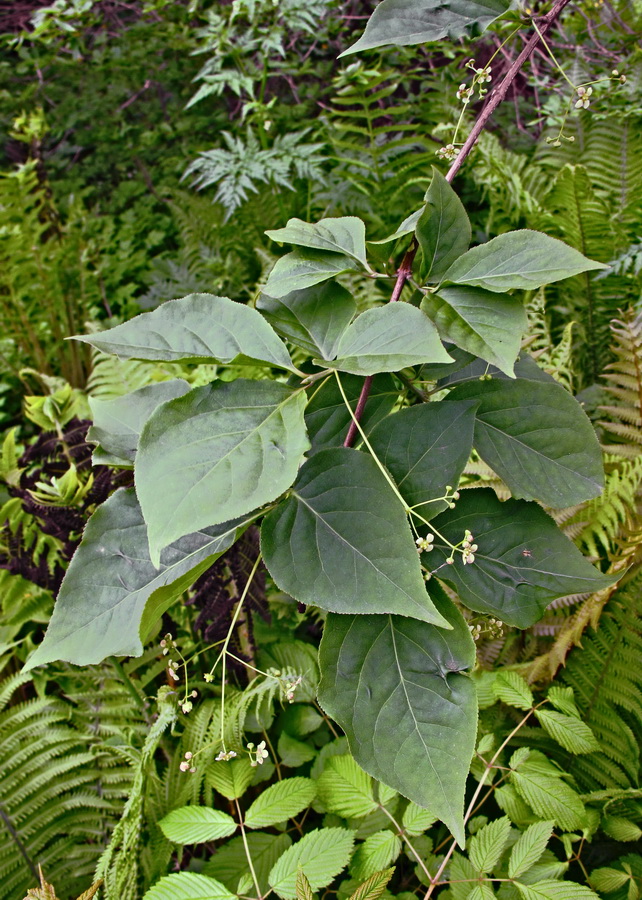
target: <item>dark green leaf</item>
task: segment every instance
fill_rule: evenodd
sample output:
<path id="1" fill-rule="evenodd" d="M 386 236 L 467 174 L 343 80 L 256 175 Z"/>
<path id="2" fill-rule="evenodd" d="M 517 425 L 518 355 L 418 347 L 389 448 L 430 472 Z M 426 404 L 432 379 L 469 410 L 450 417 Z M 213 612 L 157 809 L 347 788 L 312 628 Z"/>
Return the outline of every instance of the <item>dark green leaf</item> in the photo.
<path id="1" fill-rule="evenodd" d="M 269 276 L 263 291 L 269 296 L 275 298 L 281 298 L 295 291 L 299 291 L 325 281 L 338 275 L 356 268 L 354 260 L 342 254 L 320 250 L 307 249 L 294 251 L 280 258 L 276 263 Z"/>
<path id="2" fill-rule="evenodd" d="M 449 410 L 450 403 L 436 402 L 420 404 L 403 410 L 382 420 L 373 430 L 369 440 L 375 453 L 393 477 L 400 492 L 409 507 L 416 508 L 424 518 L 431 518 L 448 507 L 447 502 L 435 499 L 445 496 L 447 485 L 456 486 L 470 455 L 475 417 L 476 403 L 464 401 L 453 410 Z"/>
<path id="3" fill-rule="evenodd" d="M 312 355 L 316 356 L 331 357 L 335 355 L 337 343 L 357 311 L 357 305 L 348 291 L 336 282 L 329 282 L 293 292 L 277 300 L 261 293 L 257 303 L 257 307 L 277 332 Z"/>
<path id="4" fill-rule="evenodd" d="M 183 397 L 165 403 L 154 412 L 144 427 L 139 444 L 135 473 L 137 493 L 147 525 L 152 562 L 156 563 L 161 549 L 196 528 L 207 527 L 246 513 L 278 497 L 293 482 L 303 456 L 309 445 L 303 419 L 305 408 L 305 392 L 294 392 L 281 383 L 238 380 L 231 383 L 216 383 L 195 389 Z"/>
<path id="5" fill-rule="evenodd" d="M 231 522 L 183 537 L 162 552 L 160 568 L 156 569 L 150 560 L 146 527 L 133 489 L 120 489 L 100 506 L 88 521 L 82 541 L 73 558 L 63 581 L 45 638 L 27 663 L 26 669 L 60 659 L 79 665 L 97 664 L 110 655 L 141 655 L 147 633 L 145 608 L 153 607 L 155 613 L 149 616 L 149 625 L 227 549 L 232 545 L 244 525 L 241 521 Z"/>
<path id="6" fill-rule="evenodd" d="M 468 249 L 471 238 L 471 226 L 464 207 L 456 193 L 440 172 L 433 166 L 433 178 L 426 194 L 426 205 L 417 223 L 416 235 L 424 257 L 422 273 L 428 281 L 438 281 L 451 264 Z"/>
<path id="7" fill-rule="evenodd" d="M 591 422 L 575 399 L 560 384 L 537 382 L 519 378 L 513 381 L 498 379 L 461 385 L 448 396 L 455 400 L 479 400 L 473 445 L 484 460 L 506 483 L 516 498 L 536 499 L 550 506 L 560 508 L 573 505 L 599 495 L 603 485 L 602 454 Z"/>
<path id="8" fill-rule="evenodd" d="M 371 456 L 352 449 L 320 450 L 302 467 L 290 496 L 264 518 L 261 533 L 261 544 L 265 563 L 278 586 L 299 601 L 342 613 L 380 613 L 393 612 L 441 625 L 446 625 L 426 592 L 416 548 L 402 505 Z"/>
<path id="9" fill-rule="evenodd" d="M 151 414 L 161 403 L 184 395 L 191 389 L 189 384 L 181 378 L 149 385 L 131 393 L 110 400 L 89 399 L 93 422 L 87 433 L 87 442 L 99 444 L 100 463 L 130 467 L 134 460 L 142 427 Z"/>
<path id="10" fill-rule="evenodd" d="M 404 46 L 441 40 L 447 36 L 454 40 L 483 31 L 511 5 L 505 0 L 411 0 L 381 0 L 368 22 L 363 36 L 342 55 L 388 45 Z"/>
<path id="11" fill-rule="evenodd" d="M 465 620 L 440 590 L 435 598 L 438 608 L 454 628 L 449 631 L 399 616 L 328 615 L 320 650 L 321 682 L 318 701 L 346 732 L 354 758 L 367 772 L 441 818 L 462 845 L 464 840 L 463 816 L 464 788 L 475 743 L 477 720 L 475 685 L 462 671 L 475 665 L 475 648 Z"/>
<path id="12" fill-rule="evenodd" d="M 305 412 L 305 421 L 313 449 L 317 450 L 342 446 L 352 419 L 344 401 L 335 378 L 331 377 L 320 389 L 315 384 L 310 390 L 311 398 Z M 400 393 L 389 374 L 381 374 L 374 377 L 366 407 L 360 423 L 363 430 L 368 435 L 374 425 L 391 411 Z M 352 410 L 355 411 L 363 385 L 363 378 L 353 375 L 343 374 L 341 378 L 342 387 Z"/>
<path id="13" fill-rule="evenodd" d="M 284 228 L 264 232 L 269 238 L 280 243 L 287 243 L 314 249 L 339 253 L 353 258 L 367 267 L 367 261 L 365 241 L 365 226 L 362 220 L 354 216 L 323 218 L 316 223 L 308 223 L 297 218 L 290 218 Z"/>
<path id="14" fill-rule="evenodd" d="M 454 263 L 443 276 L 443 281 L 474 286 L 501 293 L 513 289 L 529 290 L 588 271 L 607 268 L 604 264 L 588 259 L 578 251 L 564 243 L 540 232 L 524 229 L 503 234 L 485 243 L 469 250 Z"/>
<path id="15" fill-rule="evenodd" d="M 131 358 L 172 362 L 183 361 L 202 361 L 239 364 L 261 362 L 295 371 L 286 347 L 259 313 L 252 308 L 226 298 L 204 293 L 198 293 L 164 303 L 152 312 L 144 313 L 115 328 L 96 334 L 76 336 L 77 340 L 83 341 L 105 352 L 114 354 L 123 360 Z"/>
<path id="16" fill-rule="evenodd" d="M 453 565 L 443 565 L 451 551 L 437 536 L 434 550 L 423 558 L 434 572 L 440 565 L 438 575 L 455 589 L 466 606 L 476 611 L 496 616 L 508 624 L 524 629 L 538 620 L 551 600 L 572 593 L 597 591 L 613 584 L 616 578 L 602 574 L 587 561 L 575 546 L 558 528 L 552 519 L 536 504 L 517 500 L 499 501 L 491 489 L 464 490 L 454 510 L 447 511 L 434 520 L 435 529 L 454 545 L 462 541 L 466 528 L 471 531 L 478 546 L 473 565 L 463 565 L 461 555 L 457 554 Z"/>
<path id="17" fill-rule="evenodd" d="M 339 370 L 361 375 L 372 375 L 379 372 L 392 372 L 410 366 L 426 362 L 447 362 L 451 360 L 440 340 L 437 330 L 428 317 L 415 307 L 400 302 L 364 311 L 346 330 L 337 344 L 337 358 L 332 361 L 318 361 L 319 363 Z"/>
<path id="18" fill-rule="evenodd" d="M 462 286 L 441 287 L 438 294 L 428 293 L 420 306 L 435 324 L 442 338 L 496 366 L 513 378 L 514 365 L 519 353 L 522 335 L 527 326 L 527 316 L 522 302 L 508 295 L 495 293 L 478 288 Z"/>

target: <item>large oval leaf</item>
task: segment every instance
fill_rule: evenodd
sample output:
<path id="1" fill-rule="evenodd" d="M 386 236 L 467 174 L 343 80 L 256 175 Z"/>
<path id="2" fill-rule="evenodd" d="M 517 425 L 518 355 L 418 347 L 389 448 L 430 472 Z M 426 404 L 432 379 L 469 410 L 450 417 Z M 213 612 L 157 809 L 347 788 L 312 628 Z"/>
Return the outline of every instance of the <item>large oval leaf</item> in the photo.
<path id="1" fill-rule="evenodd" d="M 318 451 L 302 468 L 290 496 L 264 518 L 261 533 L 261 544 L 265 563 L 278 586 L 300 601 L 336 612 L 349 613 L 393 612 L 448 627 L 427 594 L 414 541 L 402 505 L 372 458 L 359 450 L 342 449 Z"/>
<path id="2" fill-rule="evenodd" d="M 313 450 L 342 446 L 352 419 L 335 378 L 331 378 L 320 388 L 312 386 L 310 401 L 306 409 L 305 420 Z M 360 422 L 362 430 L 368 435 L 374 425 L 389 413 L 400 395 L 390 374 L 383 373 L 373 378 L 367 403 Z M 345 374 L 341 378 L 341 384 L 351 409 L 355 412 L 363 386 L 363 379 L 358 376 Z"/>
<path id="3" fill-rule="evenodd" d="M 321 681 L 318 701 L 346 732 L 352 754 L 362 768 L 443 820 L 461 844 L 464 840 L 463 811 L 465 785 L 474 748 L 477 724 L 476 687 L 462 671 L 475 665 L 475 649 L 467 624 L 441 590 L 434 599 L 439 609 L 452 626 L 451 632 L 399 616 L 328 615 L 320 648 Z"/>
<path id="4" fill-rule="evenodd" d="M 433 166 L 433 177 L 425 198 L 426 204 L 417 222 L 416 237 L 423 254 L 422 274 L 429 281 L 438 281 L 451 264 L 468 249 L 471 239 L 471 226 L 466 212 L 457 194 L 439 171 Z"/>
<path id="5" fill-rule="evenodd" d="M 101 333 L 74 337 L 105 352 L 117 355 L 121 359 L 131 358 L 172 362 L 184 360 L 229 363 L 263 362 L 296 372 L 285 346 L 262 316 L 254 309 L 226 298 L 203 293 L 198 293 L 164 303 L 152 312 L 144 313 L 115 328 Z"/>
<path id="6" fill-rule="evenodd" d="M 340 253 L 355 259 L 367 267 L 367 261 L 365 239 L 365 225 L 362 220 L 354 216 L 324 218 L 316 223 L 308 223 L 297 218 L 290 218 L 284 228 L 264 232 L 269 238 L 280 243 L 288 243 L 309 248 Z"/>
<path id="7" fill-rule="evenodd" d="M 237 830 L 238 825 L 231 816 L 221 811 L 207 807 L 194 805 L 181 807 L 171 811 L 157 823 L 165 835 L 170 841 L 181 844 L 192 844 L 212 841 L 229 836 Z"/>
<path id="8" fill-rule="evenodd" d="M 27 662 L 26 669 L 57 660 L 64 660 L 79 665 L 97 664 L 109 656 L 141 655 L 147 630 L 143 623 L 146 606 L 154 606 L 153 621 L 224 552 L 232 545 L 244 524 L 238 520 L 185 536 L 163 551 L 159 569 L 152 564 L 148 548 L 147 529 L 133 489 L 120 489 L 98 508 L 87 523 L 83 537 L 64 578 L 44 640 Z"/>
<path id="9" fill-rule="evenodd" d="M 602 454 L 593 426 L 578 402 L 560 384 L 519 378 L 514 381 L 499 379 L 472 382 L 458 387 L 448 396 L 454 400 L 475 400 L 479 402 L 475 427 L 474 446 L 484 460 L 506 483 L 516 498 L 538 500 L 552 507 L 561 508 L 576 504 L 599 495 L 603 486 Z"/>
<path id="10" fill-rule="evenodd" d="M 323 282 L 339 274 L 358 268 L 353 259 L 340 253 L 309 249 L 294 251 L 282 257 L 277 261 L 270 274 L 264 288 L 265 293 L 271 297 L 280 298 L 294 291 L 298 291 Z"/>
<path id="11" fill-rule="evenodd" d="M 161 549 L 184 535 L 246 513 L 276 498 L 293 483 L 302 458 L 309 445 L 304 423 L 305 393 L 293 391 L 280 383 L 240 380 L 225 384 L 220 382 L 195 389 L 183 397 L 165 403 L 152 414 L 141 434 L 135 472 L 137 492 L 148 528 L 151 559 L 157 565 Z"/>
<path id="12" fill-rule="evenodd" d="M 473 564 L 463 565 L 461 554 L 457 554 L 453 565 L 444 564 L 452 551 L 436 536 L 434 551 L 423 556 L 425 563 L 456 590 L 464 604 L 473 610 L 495 616 L 510 625 L 526 628 L 540 618 L 549 602 L 558 597 L 573 593 L 598 591 L 614 583 L 617 577 L 603 575 L 585 559 L 577 548 L 559 529 L 554 522 L 539 505 L 518 500 L 499 501 L 492 489 L 473 489 L 464 491 L 455 509 L 443 513 L 434 520 L 435 529 L 453 544 L 461 543 L 466 529 L 470 530 L 478 547 Z"/>

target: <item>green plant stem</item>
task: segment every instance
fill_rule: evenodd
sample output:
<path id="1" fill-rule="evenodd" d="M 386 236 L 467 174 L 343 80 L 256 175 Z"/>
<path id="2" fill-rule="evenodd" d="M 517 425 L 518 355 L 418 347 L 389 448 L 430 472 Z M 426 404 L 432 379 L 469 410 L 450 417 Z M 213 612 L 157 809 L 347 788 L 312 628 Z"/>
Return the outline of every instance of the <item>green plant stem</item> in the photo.
<path id="1" fill-rule="evenodd" d="M 383 804 L 379 803 L 379 809 L 386 815 L 397 830 L 398 834 L 406 843 L 417 861 L 418 864 L 428 879 L 431 880 L 432 877 L 425 863 L 415 849 L 407 835 L 403 826 L 399 824 L 392 814 L 387 810 Z"/>
<path id="2" fill-rule="evenodd" d="M 243 817 L 238 800 L 238 798 L 235 798 L 235 802 L 244 849 L 245 853 L 257 894 L 257 900 L 262 900 L 262 894 L 256 873 L 252 861 L 243 821 Z"/>

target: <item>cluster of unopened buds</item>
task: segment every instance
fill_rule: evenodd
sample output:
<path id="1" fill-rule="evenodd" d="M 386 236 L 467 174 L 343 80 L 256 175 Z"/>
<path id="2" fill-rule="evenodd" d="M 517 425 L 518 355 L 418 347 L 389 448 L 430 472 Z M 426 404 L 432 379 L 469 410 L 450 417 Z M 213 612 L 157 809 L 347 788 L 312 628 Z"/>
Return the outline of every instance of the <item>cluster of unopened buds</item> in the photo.
<path id="1" fill-rule="evenodd" d="M 620 74 L 618 70 L 614 69 L 611 74 L 611 78 L 617 81 L 622 84 L 626 83 L 627 79 L 626 75 Z"/>
<path id="2" fill-rule="evenodd" d="M 253 767 L 260 765 L 270 756 L 266 748 L 266 741 L 262 741 L 256 746 L 251 742 L 247 744 L 247 748 L 250 758 L 250 765 Z"/>
<path id="3" fill-rule="evenodd" d="M 185 754 L 184 760 L 180 763 L 179 767 L 182 772 L 188 772 L 192 774 L 196 772 L 196 769 L 192 761 L 193 757 L 192 753 L 188 751 Z"/>
<path id="4" fill-rule="evenodd" d="M 457 155 L 457 149 L 453 143 L 450 143 L 440 148 L 436 151 L 436 155 L 441 159 L 449 160 L 450 161 L 455 159 Z"/>
<path id="5" fill-rule="evenodd" d="M 478 545 L 473 542 L 473 534 L 468 530 L 466 530 L 464 540 L 462 543 L 462 556 L 464 565 L 474 563 L 475 559 L 475 553 L 478 549 Z"/>
<path id="6" fill-rule="evenodd" d="M 191 699 L 189 699 L 190 697 L 194 699 L 197 698 L 198 694 L 196 690 L 193 690 L 188 698 L 187 695 L 184 700 L 180 704 L 181 709 L 184 714 L 188 714 L 193 708 L 193 704 Z"/>
<path id="7" fill-rule="evenodd" d="M 479 622 L 473 625 L 468 626 L 474 641 L 478 641 L 483 635 L 491 639 L 501 637 L 503 634 L 504 623 L 500 620 L 491 617 L 483 623 Z"/>
<path id="8" fill-rule="evenodd" d="M 289 703 L 293 703 L 296 689 L 301 684 L 303 676 L 299 675 L 292 680 L 285 683 L 285 696 Z"/>

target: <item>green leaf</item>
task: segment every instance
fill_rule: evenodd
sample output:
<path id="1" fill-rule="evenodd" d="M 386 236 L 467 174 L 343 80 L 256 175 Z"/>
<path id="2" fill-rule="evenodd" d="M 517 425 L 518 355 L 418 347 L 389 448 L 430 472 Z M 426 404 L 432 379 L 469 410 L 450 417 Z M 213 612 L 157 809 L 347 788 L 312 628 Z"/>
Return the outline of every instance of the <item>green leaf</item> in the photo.
<path id="1" fill-rule="evenodd" d="M 601 748 L 589 726 L 578 718 L 574 716 L 570 716 L 551 710 L 540 709 L 535 714 L 538 720 L 551 737 L 565 749 L 574 754 L 583 754 L 595 752 L 599 752 Z"/>
<path id="2" fill-rule="evenodd" d="M 309 882 L 302 869 L 298 869 L 295 887 L 297 900 L 315 900 L 315 896 Z"/>
<path id="3" fill-rule="evenodd" d="M 331 357 L 335 355 L 337 343 L 357 311 L 357 305 L 349 292 L 336 282 L 328 282 L 302 290 L 295 291 L 278 299 L 261 294 L 257 302 L 257 307 L 272 326 L 278 333 L 313 356 Z"/>
<path id="4" fill-rule="evenodd" d="M 435 609 L 426 591 L 415 544 L 402 506 L 371 456 L 352 449 L 321 450 L 302 466 L 290 496 L 264 518 L 261 531 L 261 546 L 266 566 L 277 585 L 299 601 L 342 613 L 396 613 L 443 625 L 443 619 Z"/>
<path id="5" fill-rule="evenodd" d="M 368 22 L 363 36 L 340 56 L 388 45 L 404 46 L 441 40 L 447 37 L 454 40 L 483 31 L 511 6 L 506 0 L 411 0 L 381 0 Z"/>
<path id="6" fill-rule="evenodd" d="M 373 375 L 380 372 L 392 372 L 410 366 L 426 362 L 450 362 L 451 358 L 441 343 L 437 330 L 428 317 L 418 309 L 406 303 L 399 302 L 364 311 L 346 330 L 337 344 L 335 360 L 315 360 L 317 364 L 360 375 Z"/>
<path id="7" fill-rule="evenodd" d="M 479 873 L 490 874 L 498 864 L 507 842 L 511 831 L 511 821 L 506 817 L 502 817 L 491 822 L 480 829 L 469 841 L 468 854 L 470 862 Z"/>
<path id="8" fill-rule="evenodd" d="M 342 254 L 318 250 L 307 249 L 294 251 L 280 258 L 273 268 L 264 287 L 264 293 L 273 298 L 281 298 L 295 291 L 299 291 L 325 281 L 338 275 L 356 268 L 354 260 Z"/>
<path id="9" fill-rule="evenodd" d="M 230 801 L 242 796 L 251 784 L 255 774 L 255 770 L 251 765 L 248 757 L 240 757 L 227 761 L 224 766 L 215 761 L 208 767 L 206 779 L 208 784 Z"/>
<path id="10" fill-rule="evenodd" d="M 475 743 L 477 716 L 475 687 L 463 671 L 475 664 L 474 643 L 464 619 L 440 590 L 435 597 L 439 609 L 454 629 L 447 632 L 433 626 L 400 616 L 328 615 L 320 648 L 321 681 L 318 701 L 345 731 L 353 756 L 363 769 L 443 820 L 460 843 L 464 843 L 463 806 L 464 788 Z"/>
<path id="11" fill-rule="evenodd" d="M 149 628 L 177 597 L 188 587 L 224 552 L 232 545 L 245 525 L 238 520 L 185 536 L 163 551 L 159 568 L 154 568 L 149 555 L 146 527 L 133 489 L 119 489 L 95 511 L 87 523 L 82 541 L 68 567 L 44 640 L 28 660 L 25 671 L 48 662 L 63 660 L 79 665 L 97 664 L 109 656 L 141 656 Z"/>
<path id="12" fill-rule="evenodd" d="M 454 263 L 443 276 L 443 281 L 467 285 L 501 293 L 513 289 L 531 290 L 585 272 L 608 268 L 604 264 L 588 259 L 578 251 L 559 240 L 537 231 L 525 229 L 506 233 L 469 250 Z"/>
<path id="13" fill-rule="evenodd" d="M 208 842 L 229 836 L 235 832 L 238 826 L 232 817 L 225 813 L 218 810 L 200 806 L 186 806 L 173 810 L 157 823 L 165 835 L 172 842 L 182 844 L 191 844 Z"/>
<path id="14" fill-rule="evenodd" d="M 359 881 L 372 876 L 395 861 L 401 852 L 402 847 L 401 838 L 390 830 L 383 830 L 368 836 L 364 842 L 359 845 L 352 858 L 350 869 L 352 876 Z"/>
<path id="15" fill-rule="evenodd" d="M 601 822 L 601 826 L 603 831 L 618 842 L 627 842 L 639 840 L 642 836 L 642 830 L 637 823 L 623 817 L 611 816 L 604 816 Z"/>
<path id="16" fill-rule="evenodd" d="M 427 293 L 421 304 L 421 308 L 435 324 L 442 339 L 448 341 L 496 366 L 510 377 L 514 377 L 514 365 L 519 353 L 522 335 L 526 330 L 528 323 L 525 309 L 521 301 L 506 294 L 499 294 L 473 287 L 451 285 L 439 289 L 439 293 Z"/>
<path id="17" fill-rule="evenodd" d="M 390 868 L 376 873 L 369 878 L 354 891 L 348 900 L 379 900 L 386 888 L 394 872 L 394 868 Z"/>
<path id="18" fill-rule="evenodd" d="M 628 873 L 617 869 L 606 867 L 593 870 L 590 875 L 590 883 L 597 891 L 609 893 L 617 890 L 627 884 L 631 879 Z"/>
<path id="19" fill-rule="evenodd" d="M 467 900 L 494 900 L 495 894 L 490 886 L 486 884 L 479 884 L 474 887 L 468 895 Z"/>
<path id="20" fill-rule="evenodd" d="M 492 489 L 464 490 L 454 510 L 443 513 L 434 520 L 436 529 L 453 544 L 460 543 L 466 529 L 470 530 L 478 547 L 473 564 L 464 566 L 459 555 L 453 564 L 439 569 L 439 576 L 456 590 L 465 605 L 476 611 L 496 616 L 508 624 L 524 629 L 538 620 L 551 600 L 573 593 L 594 592 L 614 583 L 615 577 L 603 575 L 586 560 L 575 546 L 558 528 L 552 519 L 537 504 L 516 500 L 500 501 Z M 424 558 L 433 570 L 445 562 L 451 551 L 437 536 L 432 553 Z"/>
<path id="21" fill-rule="evenodd" d="M 504 670 L 497 673 L 492 685 L 493 692 L 500 699 L 507 704 L 514 707 L 525 710 L 530 710 L 534 704 L 534 697 L 526 681 L 516 671 Z"/>
<path id="22" fill-rule="evenodd" d="M 435 821 L 435 817 L 426 809 L 419 806 L 411 800 L 404 811 L 402 819 L 402 824 L 405 831 L 412 836 L 417 836 L 424 833 Z"/>
<path id="23" fill-rule="evenodd" d="M 342 828 L 324 828 L 309 832 L 282 855 L 270 872 L 269 882 L 274 891 L 284 900 L 294 900 L 296 893 L 296 878 L 299 867 L 303 870 L 313 891 L 326 887 L 347 864 L 351 854 L 354 841 L 354 836 L 352 832 Z"/>
<path id="24" fill-rule="evenodd" d="M 420 404 L 403 410 L 382 420 L 372 431 L 369 440 L 374 452 L 392 476 L 408 507 L 417 508 L 422 517 L 428 519 L 449 507 L 446 501 L 436 499 L 445 496 L 447 485 L 456 486 L 471 453 L 476 403 L 464 401 L 452 410 L 449 402 L 435 402 Z"/>
<path id="25" fill-rule="evenodd" d="M 562 773 L 558 772 L 546 759 L 542 754 L 536 751 L 531 751 L 529 758 L 522 762 L 518 769 L 511 772 L 511 782 L 521 796 L 529 805 L 537 815 L 546 820 L 553 820 L 557 826 L 566 831 L 572 831 L 577 828 L 582 828 L 585 820 L 584 806 L 578 794 L 560 777 Z"/>
<path id="26" fill-rule="evenodd" d="M 516 881 L 515 884 L 524 900 L 599 900 L 598 896 L 589 887 L 565 881 L 547 880 L 526 886 Z"/>
<path id="27" fill-rule="evenodd" d="M 508 866 L 508 872 L 509 878 L 517 878 L 529 870 L 541 857 L 552 835 L 554 821 L 542 821 L 529 826 L 520 836 L 511 851 Z"/>
<path id="28" fill-rule="evenodd" d="M 324 218 L 315 223 L 308 223 L 297 218 L 290 218 L 285 227 L 264 232 L 270 239 L 280 243 L 287 243 L 314 249 L 335 252 L 353 258 L 368 267 L 365 242 L 365 225 L 360 218 L 352 216 Z"/>
<path id="29" fill-rule="evenodd" d="M 144 894 L 143 900 L 236 900 L 236 896 L 214 879 L 203 875 L 190 872 L 180 872 L 171 874 L 161 879 Z"/>
<path id="30" fill-rule="evenodd" d="M 252 828 L 260 828 L 272 826 L 285 821 L 297 815 L 311 804 L 316 794 L 316 785 L 311 779 L 300 777 L 293 777 L 278 782 L 265 789 L 250 806 L 245 815 L 245 826 Z"/>
<path id="31" fill-rule="evenodd" d="M 514 381 L 499 379 L 462 385 L 447 395 L 454 400 L 479 400 L 473 445 L 482 458 L 506 483 L 516 498 L 536 499 L 550 506 L 560 508 L 576 504 L 599 495 L 604 484 L 602 454 L 592 424 L 577 401 L 559 384 L 536 382 L 519 378 Z"/>
<path id="32" fill-rule="evenodd" d="M 556 709 L 565 714 L 579 718 L 580 714 L 574 700 L 574 693 L 572 688 L 552 685 L 547 692 L 547 698 Z"/>
<path id="33" fill-rule="evenodd" d="M 305 396 L 303 392 L 293 392 L 283 384 L 239 379 L 231 383 L 220 382 L 195 389 L 183 397 L 165 403 L 154 412 L 144 427 L 139 444 L 135 474 L 137 492 L 148 528 L 151 558 L 156 565 L 162 548 L 195 529 L 215 525 L 276 499 L 292 482 L 309 444 L 304 424 Z"/>
<path id="34" fill-rule="evenodd" d="M 313 450 L 317 450 L 342 446 L 352 419 L 344 401 L 335 378 L 330 378 L 320 389 L 315 385 L 311 391 L 312 395 L 306 410 L 305 420 Z M 399 392 L 389 374 L 380 374 L 373 378 L 369 397 L 360 424 L 367 436 L 374 425 L 390 412 L 398 398 Z M 342 386 L 351 409 L 355 411 L 363 384 L 363 379 L 357 376 L 344 374 L 341 378 Z"/>
<path id="35" fill-rule="evenodd" d="M 315 758 L 316 752 L 314 748 L 308 743 L 300 741 L 291 736 L 284 730 L 279 737 L 277 749 L 282 764 L 289 767 L 296 768 Z"/>
<path id="36" fill-rule="evenodd" d="M 378 807 L 374 795 L 372 779 L 354 760 L 349 754 L 329 758 L 317 783 L 319 799 L 327 811 L 347 819 L 363 817 L 375 811 Z"/>
<path id="37" fill-rule="evenodd" d="M 433 165 L 433 177 L 425 198 L 426 204 L 417 224 L 416 231 L 417 240 L 423 252 L 422 274 L 428 281 L 438 281 L 451 264 L 468 249 L 471 238 L 471 225 L 461 200 L 442 174 Z"/>
<path id="38" fill-rule="evenodd" d="M 206 863 L 202 873 L 217 878 L 229 889 L 235 893 L 240 880 L 250 874 L 243 839 L 240 835 L 219 847 Z M 246 836 L 249 852 L 263 897 L 269 892 L 268 876 L 273 866 L 283 853 L 291 846 L 292 842 L 288 834 L 275 835 L 249 832 Z"/>
<path id="39" fill-rule="evenodd" d="M 149 385 L 138 390 L 114 399 L 102 400 L 90 397 L 89 401 L 93 422 L 87 433 L 87 442 L 99 444 L 100 464 L 123 466 L 131 466 L 134 460 L 141 430 L 151 413 L 162 403 L 184 395 L 191 389 L 189 384 L 181 378 Z"/>
<path id="40" fill-rule="evenodd" d="M 285 346 L 261 315 L 254 309 L 226 298 L 204 293 L 195 293 L 180 299 L 165 302 L 152 312 L 144 313 L 110 330 L 96 334 L 75 336 L 75 339 L 88 343 L 104 352 L 114 354 L 123 359 L 161 360 L 168 362 L 188 361 L 244 364 L 262 362 L 296 372 Z"/>

